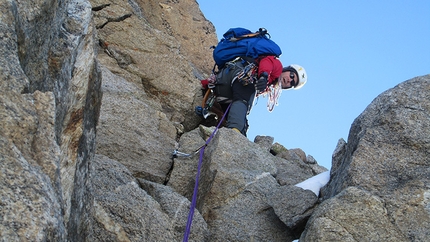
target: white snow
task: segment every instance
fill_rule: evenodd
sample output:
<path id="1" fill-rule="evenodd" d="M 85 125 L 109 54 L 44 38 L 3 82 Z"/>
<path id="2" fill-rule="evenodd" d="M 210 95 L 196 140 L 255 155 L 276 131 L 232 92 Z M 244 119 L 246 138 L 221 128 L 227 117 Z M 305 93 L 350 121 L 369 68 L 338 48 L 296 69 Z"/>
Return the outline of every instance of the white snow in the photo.
<path id="1" fill-rule="evenodd" d="M 316 196 L 319 196 L 319 192 L 322 187 L 327 184 L 330 178 L 330 171 L 326 171 L 326 172 L 321 173 L 306 180 L 295 185 L 296 186 L 302 188 L 306 190 L 310 190 L 316 194 Z"/>

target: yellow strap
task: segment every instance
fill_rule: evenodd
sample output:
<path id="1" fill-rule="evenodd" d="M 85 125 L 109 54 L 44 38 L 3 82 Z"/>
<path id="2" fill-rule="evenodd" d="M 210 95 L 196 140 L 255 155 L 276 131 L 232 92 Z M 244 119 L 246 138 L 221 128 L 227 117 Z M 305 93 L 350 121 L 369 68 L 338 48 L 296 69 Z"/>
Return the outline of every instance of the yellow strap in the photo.
<path id="1" fill-rule="evenodd" d="M 211 91 L 211 90 L 209 87 L 206 92 L 202 101 L 202 103 L 201 107 L 204 108 L 206 104 L 206 102 L 208 99 L 209 95 Z"/>

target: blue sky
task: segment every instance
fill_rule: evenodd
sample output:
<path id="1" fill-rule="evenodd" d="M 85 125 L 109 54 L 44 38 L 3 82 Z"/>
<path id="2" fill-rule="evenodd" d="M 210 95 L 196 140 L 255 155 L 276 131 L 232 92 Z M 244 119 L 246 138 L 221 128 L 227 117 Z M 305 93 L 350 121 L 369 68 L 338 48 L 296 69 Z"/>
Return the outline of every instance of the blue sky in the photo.
<path id="1" fill-rule="evenodd" d="M 354 120 L 378 95 L 402 82 L 415 77 L 430 74 L 430 0 L 411 1 L 401 0 L 385 1 L 316 1 L 304 0 L 300 1 L 272 0 L 261 1 L 251 0 L 198 0 L 201 10 L 207 19 L 214 24 L 219 40 L 230 27 L 243 27 L 255 31 L 262 27 L 267 29 L 276 43 L 281 47 L 283 53 L 280 59 L 285 66 L 289 64 L 300 64 L 307 70 L 308 82 L 301 90 L 284 90 L 278 105 L 271 114 L 266 109 L 266 98 L 260 98 L 248 118 L 249 122 L 248 138 L 253 141 L 256 135 L 266 135 L 274 137 L 275 141 L 289 149 L 299 148 L 315 158 L 319 164 L 327 168 L 331 168 L 331 156 L 340 138 L 347 140 L 350 128 Z"/>

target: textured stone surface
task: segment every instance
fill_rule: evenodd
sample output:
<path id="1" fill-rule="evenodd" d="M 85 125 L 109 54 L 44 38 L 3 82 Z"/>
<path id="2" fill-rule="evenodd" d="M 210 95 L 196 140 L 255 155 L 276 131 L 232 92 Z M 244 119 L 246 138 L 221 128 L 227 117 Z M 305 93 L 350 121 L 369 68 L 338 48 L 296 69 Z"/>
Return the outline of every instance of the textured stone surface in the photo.
<path id="1" fill-rule="evenodd" d="M 386 206 L 382 199 L 356 187 L 349 187 L 333 198 L 321 204 L 314 213 L 308 223 L 307 228 L 300 238 L 300 241 L 410 241 L 390 220 Z M 426 241 L 420 239 L 417 241 Z"/>
<path id="2" fill-rule="evenodd" d="M 338 232 L 341 227 L 351 232 L 350 236 L 361 233 L 366 240 L 373 240 L 374 236 L 378 234 L 400 241 L 424 241 L 429 238 L 430 224 L 429 194 L 430 174 L 430 74 L 406 81 L 379 95 L 353 123 L 351 129 L 347 143 L 340 141 L 333 156 L 333 166 L 331 172 L 331 179 L 327 186 L 322 192 L 328 204 L 341 200 L 343 204 L 329 208 L 336 211 L 337 215 L 330 217 Z M 356 222 L 357 231 L 353 232 L 345 221 L 353 221 L 355 215 L 349 210 L 356 209 L 357 204 L 366 204 L 370 197 L 378 202 L 377 206 L 363 206 L 358 212 L 365 214 L 371 219 Z M 315 222 L 320 224 L 309 224 L 307 235 L 319 232 L 321 237 L 334 236 L 330 231 L 330 225 L 323 230 L 320 229 L 321 223 Z M 318 221 L 319 217 L 326 220 L 327 206 L 319 207 L 314 215 L 312 221 Z M 364 194 L 361 199 L 357 193 L 357 189 Z M 347 206 L 351 209 L 339 210 Z M 346 188 L 349 192 L 344 194 Z M 384 236 L 380 240 L 386 240 Z"/>
<path id="3" fill-rule="evenodd" d="M 114 75 L 108 70 L 104 68 L 102 71 L 103 75 L 103 103 L 101 109 L 100 121 L 98 126 L 97 149 L 97 154 L 102 154 L 118 161 L 127 166 L 134 176 L 148 180 L 163 183 L 172 165 L 171 153 L 175 145 L 176 133 L 176 129 L 172 122 L 169 121 L 164 113 L 157 109 L 153 108 L 152 104 L 145 94 L 143 88 L 118 76 Z"/>
<path id="4" fill-rule="evenodd" d="M 304 190 L 298 187 L 294 186 L 281 186 L 274 189 L 270 189 L 267 193 L 267 202 L 273 207 L 275 212 L 279 218 L 288 228 L 293 229 L 297 229 L 301 232 L 305 224 L 312 213 L 314 207 L 317 202 L 318 198 L 312 191 L 308 190 Z"/>
<path id="5" fill-rule="evenodd" d="M 175 241 L 181 241 L 184 236 L 184 232 L 186 228 L 188 217 L 190 210 L 190 200 L 189 200 L 175 192 L 169 187 L 160 184 L 139 179 L 142 188 L 158 202 L 163 210 L 168 216 L 170 220 L 170 223 L 174 230 Z M 188 239 L 191 241 L 209 241 L 210 235 L 206 222 L 198 211 L 195 209 Z"/>
<path id="6" fill-rule="evenodd" d="M 172 158 L 173 149 L 190 154 L 203 145 L 214 129 L 200 126 L 201 119 L 194 112 L 194 106 L 202 102 L 199 79 L 207 77 L 213 66 L 210 47 L 217 42 L 214 26 L 200 13 L 196 0 L 171 1 L 103 0 L 84 1 L 22 0 L 0 2 L 0 237 L 6 241 L 181 241 L 197 172 L 198 154 L 188 158 Z M 317 198 L 312 191 L 292 186 L 324 171 L 314 158 L 300 149 L 287 149 L 269 137 L 261 137 L 255 143 L 228 129 L 221 129 L 205 150 L 197 204 L 190 236 L 190 241 L 291 241 L 299 238 L 302 231 L 301 241 L 426 241 L 430 236 L 429 176 L 430 98 L 429 75 L 404 82 L 378 96 L 354 122 L 347 142 L 340 140 L 334 152 L 330 181 Z"/>
<path id="7" fill-rule="evenodd" d="M 87 204 L 92 199 L 86 193 L 85 180 L 88 173 L 88 163 L 94 153 L 95 128 L 101 99 L 100 80 L 95 59 L 94 42 L 95 29 L 91 23 L 91 7 L 87 1 L 63 1 L 61 5 L 53 1 L 5 1 L 0 4 L 0 30 L 1 34 L 0 51 L 1 74 L 0 79 L 0 121 L 2 145 L 0 147 L 2 170 L 2 207 L 1 212 L 2 240 L 61 241 L 68 237 L 72 240 L 86 236 L 88 228 L 86 221 Z"/>
<path id="8" fill-rule="evenodd" d="M 281 158 L 275 157 L 266 149 L 255 143 L 251 142 L 233 130 L 222 128 L 216 134 L 205 150 L 199 186 L 198 201 L 198 208 L 202 213 L 211 232 L 211 240 L 216 241 L 223 239 L 234 241 L 289 241 L 296 237 L 295 230 L 299 226 L 303 229 L 305 222 L 310 215 L 310 209 L 316 205 L 317 197 L 311 192 L 295 187 L 281 187 L 274 177 L 277 173 L 276 160 Z M 296 176 L 295 184 L 307 178 Z M 287 195 L 294 200 L 288 200 Z"/>
<path id="9" fill-rule="evenodd" d="M 92 218 L 93 230 L 93 237 L 88 238 L 88 241 L 174 241 L 174 235 L 172 226 L 169 217 L 164 213 L 162 208 L 159 203 L 139 187 L 139 183 L 132 175 L 125 166 L 115 161 L 103 156 L 97 155 L 93 165 L 93 172 L 91 176 L 92 191 L 94 198 L 94 217 Z"/>
<path id="10" fill-rule="evenodd" d="M 211 46 L 216 45 L 217 41 L 215 29 L 211 23 L 204 18 L 196 2 L 192 0 L 182 1 L 171 1 L 164 3 L 157 1 L 126 1 L 92 0 L 94 19 L 97 25 L 100 48 L 98 60 L 115 74 L 144 87 L 146 93 L 154 100 L 159 103 L 161 107 L 153 107 L 164 113 L 169 120 L 182 123 L 187 130 L 195 128 L 199 121 L 198 117 L 194 114 L 194 106 L 200 86 L 199 80 L 206 78 L 212 69 L 213 65 Z"/>
<path id="11" fill-rule="evenodd" d="M 20 151 L 18 147 L 5 137 L 1 136 L 0 141 L 1 153 L 0 172 L 0 195 L 1 199 L 0 208 L 0 237 L 5 241 L 20 241 L 24 240 L 35 241 L 40 241 L 53 240 L 60 241 L 65 240 L 66 232 L 64 221 L 62 215 L 62 201 L 58 199 L 58 194 L 56 194 L 50 178 L 42 172 L 39 166 L 30 164 Z"/>
<path id="12" fill-rule="evenodd" d="M 174 167 L 169 178 L 167 185 L 190 200 L 191 201 L 195 183 L 197 171 L 197 165 L 199 161 L 200 154 L 200 150 L 197 151 L 197 149 L 205 144 L 205 141 L 202 137 L 203 135 L 198 128 L 193 130 L 182 135 L 179 141 L 178 147 L 178 151 L 187 154 L 192 155 L 191 157 L 187 157 L 179 156 L 174 159 Z"/>
<path id="13" fill-rule="evenodd" d="M 259 144 L 262 148 L 268 150 L 266 151 L 270 151 L 271 148 L 273 144 L 274 140 L 274 138 L 269 136 L 256 136 L 254 140 L 255 143 Z"/>

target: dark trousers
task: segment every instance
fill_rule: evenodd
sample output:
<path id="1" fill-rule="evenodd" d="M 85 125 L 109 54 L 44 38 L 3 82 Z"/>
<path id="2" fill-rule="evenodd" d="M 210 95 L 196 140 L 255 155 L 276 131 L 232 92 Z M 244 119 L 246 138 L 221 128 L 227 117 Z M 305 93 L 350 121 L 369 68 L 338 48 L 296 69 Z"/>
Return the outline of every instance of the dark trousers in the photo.
<path id="1" fill-rule="evenodd" d="M 251 108 L 255 94 L 255 88 L 251 83 L 245 86 L 241 83 L 239 81 L 235 81 L 232 86 L 233 99 L 227 118 L 227 122 L 226 127 L 231 128 L 235 128 L 239 130 L 242 134 L 246 136 L 248 125 L 247 115 Z"/>

